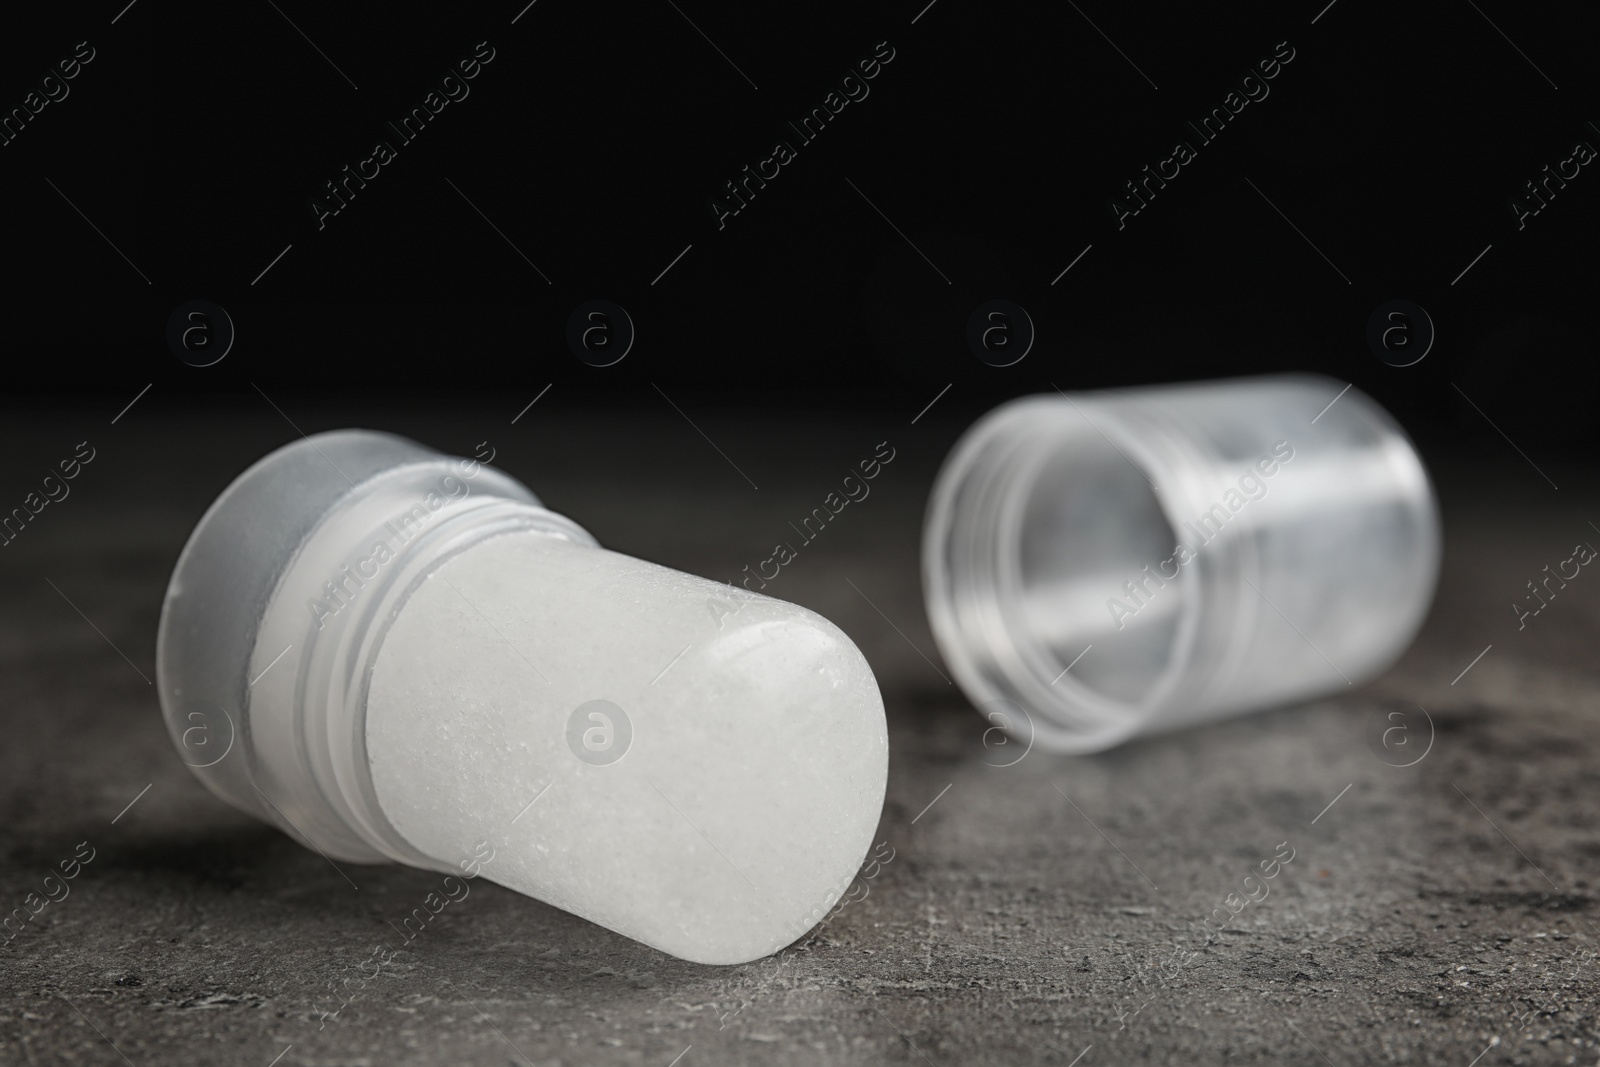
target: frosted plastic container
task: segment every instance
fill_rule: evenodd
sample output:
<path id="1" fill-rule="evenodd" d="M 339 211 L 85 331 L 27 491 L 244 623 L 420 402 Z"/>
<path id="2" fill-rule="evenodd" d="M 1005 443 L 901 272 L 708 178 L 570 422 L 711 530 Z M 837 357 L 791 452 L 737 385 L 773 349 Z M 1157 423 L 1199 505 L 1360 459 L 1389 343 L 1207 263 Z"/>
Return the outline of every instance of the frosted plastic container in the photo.
<path id="1" fill-rule="evenodd" d="M 1436 500 L 1420 458 L 1396 422 L 1365 394 L 1326 377 L 1294 375 L 1022 398 L 988 413 L 960 439 L 937 477 L 923 532 L 925 602 L 937 643 L 963 691 L 997 726 L 1046 750 L 1075 753 L 1101 751 L 1133 737 L 1345 690 L 1383 672 L 1411 642 L 1430 605 L 1439 570 L 1440 538 Z"/>

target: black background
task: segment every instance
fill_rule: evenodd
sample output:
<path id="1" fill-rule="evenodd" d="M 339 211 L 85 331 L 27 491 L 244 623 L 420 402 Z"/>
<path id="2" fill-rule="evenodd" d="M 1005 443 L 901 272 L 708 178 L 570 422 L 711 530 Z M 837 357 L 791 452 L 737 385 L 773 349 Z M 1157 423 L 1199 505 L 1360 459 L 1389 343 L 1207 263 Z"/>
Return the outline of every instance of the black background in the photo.
<path id="1" fill-rule="evenodd" d="M 150 382 L 149 404 L 263 405 L 258 389 L 281 403 L 365 404 L 403 395 L 444 403 L 490 393 L 510 416 L 551 383 L 547 407 L 666 410 L 661 392 L 688 407 L 857 409 L 913 415 L 951 382 L 940 415 L 974 414 L 1020 393 L 1305 368 L 1353 381 L 1391 409 L 1425 443 L 1506 452 L 1488 418 L 1516 442 L 1592 443 L 1591 245 L 1600 180 L 1585 170 L 1520 231 L 1507 201 L 1582 138 L 1596 145 L 1592 16 L 1468 2 L 1400 7 L 1361 0 L 1171 7 L 970 3 L 749 5 L 679 2 L 395 6 L 115 2 L 8 11 L 0 28 L 0 104 L 18 107 L 37 78 L 87 40 L 97 56 L 0 156 L 6 205 L 6 392 L 22 407 L 53 396 L 108 418 Z M 883 40 L 895 51 L 870 88 L 720 231 L 707 202 Z M 307 203 L 483 40 L 494 62 L 321 231 Z M 1282 40 L 1294 61 L 1123 230 L 1107 202 L 1181 136 Z M 627 359 L 606 369 L 584 365 L 563 340 L 571 309 L 596 297 L 627 307 L 639 336 Z M 1425 361 L 1403 370 L 1384 365 L 1363 340 L 1368 314 L 1396 297 L 1427 308 L 1439 337 Z M 1038 327 L 1033 352 L 1012 367 L 988 367 L 965 344 L 967 315 L 993 297 L 1020 302 Z M 168 315 L 196 297 L 222 304 L 238 329 L 230 355 L 207 369 L 184 365 L 164 342 Z"/>

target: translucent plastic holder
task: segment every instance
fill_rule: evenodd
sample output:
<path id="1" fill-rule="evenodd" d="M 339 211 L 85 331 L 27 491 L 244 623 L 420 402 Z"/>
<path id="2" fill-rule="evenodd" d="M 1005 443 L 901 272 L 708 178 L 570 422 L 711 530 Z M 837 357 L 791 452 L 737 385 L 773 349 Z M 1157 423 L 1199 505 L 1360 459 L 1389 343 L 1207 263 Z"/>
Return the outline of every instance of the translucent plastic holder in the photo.
<path id="1" fill-rule="evenodd" d="M 1023 398 L 991 411 L 962 437 L 938 476 L 924 526 L 924 589 L 933 633 L 963 692 L 997 723 L 1046 751 L 1097 752 L 1135 737 L 1345 690 L 1379 674 L 1405 650 L 1425 617 L 1439 573 L 1440 539 L 1436 501 L 1423 465 L 1398 424 L 1369 397 L 1330 378 L 1298 375 Z"/>

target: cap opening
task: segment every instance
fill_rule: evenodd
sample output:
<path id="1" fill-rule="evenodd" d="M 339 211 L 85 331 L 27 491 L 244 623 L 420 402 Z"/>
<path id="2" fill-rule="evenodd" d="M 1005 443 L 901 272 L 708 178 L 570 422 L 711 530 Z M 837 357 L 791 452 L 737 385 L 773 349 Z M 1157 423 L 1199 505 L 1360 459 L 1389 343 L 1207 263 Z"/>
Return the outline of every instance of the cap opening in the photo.
<path id="1" fill-rule="evenodd" d="M 982 705 L 999 700 L 1027 713 L 1025 721 L 1006 730 L 1057 752 L 1089 752 L 1108 748 L 1139 732 L 1176 685 L 1196 588 L 1173 560 L 1176 538 L 1148 473 L 1148 460 L 1131 436 L 1051 397 L 1016 401 L 970 432 L 939 477 L 925 531 L 924 552 L 929 614 L 939 646 L 970 696 Z M 1119 448 L 1101 431 L 1123 439 Z"/>
<path id="2" fill-rule="evenodd" d="M 1056 435 L 1030 473 L 1018 482 L 1015 527 L 1006 537 L 1014 540 L 1014 596 L 1007 615 L 1007 627 L 1019 645 L 1026 646 L 1050 685 L 1072 684 L 1116 702 L 1139 705 L 1149 697 L 1172 657 L 1187 588 L 1180 569 L 1170 562 L 1176 538 L 1146 473 L 1089 426 Z"/>

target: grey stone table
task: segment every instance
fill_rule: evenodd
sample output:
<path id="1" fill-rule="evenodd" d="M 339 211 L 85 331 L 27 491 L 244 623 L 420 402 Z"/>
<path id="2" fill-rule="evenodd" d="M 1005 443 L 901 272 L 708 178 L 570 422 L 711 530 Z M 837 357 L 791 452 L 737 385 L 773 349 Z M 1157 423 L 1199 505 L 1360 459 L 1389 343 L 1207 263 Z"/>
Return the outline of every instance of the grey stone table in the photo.
<path id="1" fill-rule="evenodd" d="M 68 888 L 0 947 L 0 1063 L 602 1065 L 1080 1063 L 1586 1063 L 1598 1062 L 1595 899 L 1600 579 L 1586 571 L 1519 632 L 1510 605 L 1535 575 L 1596 534 L 1587 472 L 1551 468 L 1559 493 L 1510 452 L 1438 467 L 1448 538 L 1441 592 L 1420 640 L 1383 679 L 1328 699 L 1077 759 L 1030 753 L 1013 767 L 946 677 L 922 615 L 915 546 L 932 471 L 960 427 L 937 416 L 774 420 L 694 413 L 723 456 L 675 412 L 605 420 L 565 411 L 554 393 L 513 426 L 503 397 L 468 410 L 289 411 L 305 431 L 368 424 L 466 455 L 487 438 L 501 465 L 617 549 L 724 580 L 759 560 L 882 439 L 897 453 L 871 491 L 790 564 L 768 592 L 812 606 L 848 630 L 876 668 L 889 714 L 892 751 L 881 855 L 867 894 L 784 956 L 733 969 L 690 965 L 481 880 L 366 982 L 373 952 L 397 948 L 394 927 L 433 888 L 438 876 L 399 867 L 351 867 L 356 888 L 316 854 L 214 800 L 176 758 L 159 718 L 151 679 L 159 600 L 174 557 L 201 510 L 236 471 L 297 432 L 265 404 L 235 412 L 184 413 L 149 396 L 113 426 L 114 409 L 15 413 L 4 421 L 0 507 L 12 508 L 82 439 L 96 451 L 65 499 L 48 505 L 0 556 L 0 908 L 19 908 L 61 861 L 90 856 Z M 1292 850 L 1292 862 L 1207 945 L 1194 930 L 1261 861 Z M 1389 766 L 1364 740 L 1370 718 L 1394 711 L 1428 750 L 1413 767 Z"/>

